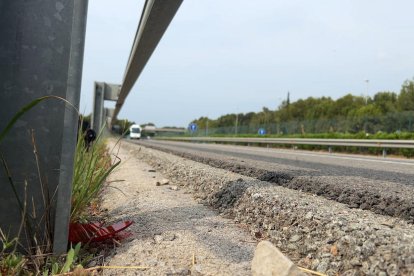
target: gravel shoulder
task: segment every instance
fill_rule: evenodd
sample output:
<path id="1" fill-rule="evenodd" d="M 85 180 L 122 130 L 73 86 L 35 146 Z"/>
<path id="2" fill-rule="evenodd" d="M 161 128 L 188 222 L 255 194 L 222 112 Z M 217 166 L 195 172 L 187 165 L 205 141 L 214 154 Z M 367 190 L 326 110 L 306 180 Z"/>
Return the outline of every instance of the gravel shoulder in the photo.
<path id="1" fill-rule="evenodd" d="M 238 147 L 231 146 L 227 148 L 221 145 L 200 145 L 188 143 L 179 143 L 159 141 L 141 141 L 142 145 L 167 152 L 218 168 L 222 168 L 233 172 L 295 190 L 307 192 L 346 204 L 352 208 L 358 208 L 371 211 L 380 214 L 402 218 L 410 223 L 414 223 L 414 175 L 412 171 L 401 171 L 397 164 L 375 167 L 359 162 L 352 163 L 348 161 L 349 165 L 343 164 L 321 164 L 317 162 L 311 162 L 308 157 L 299 160 L 285 157 L 281 158 L 279 153 L 273 152 L 273 155 L 263 149 L 253 149 L 246 147 Z M 256 153 L 245 154 L 250 151 Z"/>
<path id="2" fill-rule="evenodd" d="M 110 177 L 111 186 L 117 189 L 109 188 L 104 193 L 102 207 L 108 209 L 108 215 L 113 221 L 130 220 L 136 221 L 129 229 L 133 235 L 117 248 L 114 256 L 109 259 L 107 265 L 114 266 L 148 266 L 146 270 L 131 270 L 127 269 L 105 270 L 104 275 L 249 275 L 253 252 L 257 242 L 246 229 L 228 219 L 223 218 L 210 208 L 196 202 L 186 189 L 172 181 L 165 185 L 165 176 L 143 161 L 145 151 L 138 146 L 132 146 L 123 144 L 117 154 L 122 160 L 122 164 Z M 115 140 L 111 140 L 109 147 L 113 148 Z M 157 186 L 158 181 L 161 185 Z"/>
<path id="3" fill-rule="evenodd" d="M 199 202 L 213 207 L 225 216 L 231 218 L 241 226 L 248 228 L 252 238 L 269 240 L 298 265 L 330 275 L 414 275 L 414 226 L 399 218 L 376 214 L 371 211 L 351 208 L 347 205 L 314 194 L 283 187 L 274 183 L 231 172 L 221 168 L 213 167 L 184 158 L 130 143 L 125 143 L 124 148 L 130 150 L 140 149 L 139 158 L 149 163 L 152 167 L 161 172 L 180 187 L 189 189 Z"/>

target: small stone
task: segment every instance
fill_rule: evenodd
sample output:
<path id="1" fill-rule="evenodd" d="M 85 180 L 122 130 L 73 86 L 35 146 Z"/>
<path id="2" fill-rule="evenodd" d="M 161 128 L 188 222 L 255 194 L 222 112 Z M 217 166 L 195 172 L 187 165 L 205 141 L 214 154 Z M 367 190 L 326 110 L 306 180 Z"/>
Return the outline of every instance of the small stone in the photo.
<path id="1" fill-rule="evenodd" d="M 350 264 L 353 266 L 362 266 L 362 264 L 360 260 L 358 259 L 360 258 L 355 257 L 350 260 Z"/>
<path id="2" fill-rule="evenodd" d="M 292 251 L 296 251 L 298 248 L 298 246 L 292 243 L 287 245 L 287 249 L 291 250 Z"/>
<path id="3" fill-rule="evenodd" d="M 252 195 L 252 198 L 255 200 L 260 198 L 263 196 L 259 193 L 256 193 Z"/>
<path id="4" fill-rule="evenodd" d="M 255 251 L 254 256 L 252 263 L 252 276 L 267 275 L 277 275 L 284 276 L 303 275 L 295 265 L 294 263 L 293 263 L 274 246 L 268 241 L 263 241 L 258 244 Z"/>
<path id="5" fill-rule="evenodd" d="M 176 239 L 176 235 L 173 233 L 167 233 L 163 235 L 163 240 L 168 241 L 172 241 Z"/>
<path id="6" fill-rule="evenodd" d="M 161 184 L 158 180 L 156 183 L 156 186 L 161 186 Z"/>
<path id="7" fill-rule="evenodd" d="M 202 266 L 199 264 L 198 264 L 194 266 L 193 269 L 195 272 L 202 273 Z"/>
<path id="8" fill-rule="evenodd" d="M 305 216 L 305 219 L 310 220 L 313 218 L 313 213 L 309 211 Z"/>
<path id="9" fill-rule="evenodd" d="M 158 262 L 157 260 L 153 259 L 152 259 L 148 261 L 147 262 L 146 264 L 150 266 L 157 266 Z"/>
<path id="10" fill-rule="evenodd" d="M 329 265 L 328 260 L 322 260 L 319 264 L 317 268 L 318 273 L 319 272 L 322 272 L 323 273 L 327 271 Z"/>
<path id="11" fill-rule="evenodd" d="M 399 275 L 399 269 L 397 264 L 393 263 L 392 263 L 388 266 L 387 271 L 388 275 L 394 276 Z"/>
<path id="12" fill-rule="evenodd" d="M 155 172 L 157 171 L 153 169 L 149 169 L 148 172 Z"/>
<path id="13" fill-rule="evenodd" d="M 178 275 L 183 276 L 191 275 L 191 271 L 187 268 L 179 268 L 181 269 L 177 269 L 174 274 L 174 275 Z"/>
<path id="14" fill-rule="evenodd" d="M 154 241 L 157 243 L 161 243 L 163 240 L 164 239 L 163 236 L 159 235 L 155 235 L 154 237 Z"/>
<path id="15" fill-rule="evenodd" d="M 338 254 L 338 249 L 336 245 L 333 245 L 331 248 L 330 252 L 333 256 L 337 256 Z"/>
<path id="16" fill-rule="evenodd" d="M 160 185 L 168 185 L 169 184 L 169 180 L 167 179 L 163 179 L 160 181 Z"/>
<path id="17" fill-rule="evenodd" d="M 97 266 L 97 262 L 93 260 L 94 261 L 92 261 L 87 265 L 90 267 L 92 267 Z"/>
<path id="18" fill-rule="evenodd" d="M 263 238 L 263 233 L 261 231 L 258 231 L 254 232 L 254 234 L 255 238 L 259 239 Z"/>
<path id="19" fill-rule="evenodd" d="M 391 220 L 388 220 L 381 222 L 381 225 L 388 226 L 386 227 L 394 228 L 394 224 Z"/>
<path id="20" fill-rule="evenodd" d="M 315 259 L 313 260 L 311 265 L 312 269 L 316 269 L 318 267 L 320 262 L 319 259 Z"/>
<path id="21" fill-rule="evenodd" d="M 301 236 L 299 235 L 294 235 L 288 240 L 291 242 L 296 242 L 300 240 L 301 238 Z"/>
<path id="22" fill-rule="evenodd" d="M 323 258 L 330 258 L 332 256 L 331 253 L 324 253 L 320 256 Z"/>
<path id="23" fill-rule="evenodd" d="M 171 186 L 168 188 L 174 191 L 178 191 L 179 190 L 178 186 Z"/>

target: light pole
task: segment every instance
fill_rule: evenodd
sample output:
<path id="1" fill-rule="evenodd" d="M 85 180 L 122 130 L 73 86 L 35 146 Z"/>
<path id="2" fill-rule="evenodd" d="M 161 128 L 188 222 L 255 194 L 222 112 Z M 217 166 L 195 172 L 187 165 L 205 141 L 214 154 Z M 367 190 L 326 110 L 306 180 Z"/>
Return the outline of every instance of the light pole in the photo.
<path id="1" fill-rule="evenodd" d="M 368 97 L 369 93 L 369 80 L 367 79 L 365 80 L 367 87 L 367 89 L 365 99 L 365 105 L 367 106 Z M 364 132 L 367 133 L 367 119 L 365 114 L 364 119 Z"/>
<path id="2" fill-rule="evenodd" d="M 239 134 L 238 133 L 238 113 L 236 113 L 235 129 L 235 135 Z"/>
<path id="3" fill-rule="evenodd" d="M 208 136 L 208 131 L 209 123 L 209 119 L 207 116 L 206 125 L 206 136 Z"/>

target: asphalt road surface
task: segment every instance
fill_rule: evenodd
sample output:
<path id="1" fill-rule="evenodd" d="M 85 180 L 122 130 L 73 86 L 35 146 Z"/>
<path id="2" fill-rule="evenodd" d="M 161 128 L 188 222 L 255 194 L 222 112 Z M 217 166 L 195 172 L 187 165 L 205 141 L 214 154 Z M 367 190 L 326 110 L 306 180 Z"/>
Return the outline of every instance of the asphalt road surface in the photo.
<path id="1" fill-rule="evenodd" d="M 156 149 L 171 153 L 216 167 L 228 170 L 286 187 L 311 193 L 347 204 L 351 207 L 365 209 L 381 214 L 400 217 L 412 223 L 414 222 L 414 160 L 392 158 L 372 157 L 355 155 L 337 154 L 280 149 L 273 149 L 242 146 L 177 142 L 154 140 L 140 140 L 132 142 Z"/>

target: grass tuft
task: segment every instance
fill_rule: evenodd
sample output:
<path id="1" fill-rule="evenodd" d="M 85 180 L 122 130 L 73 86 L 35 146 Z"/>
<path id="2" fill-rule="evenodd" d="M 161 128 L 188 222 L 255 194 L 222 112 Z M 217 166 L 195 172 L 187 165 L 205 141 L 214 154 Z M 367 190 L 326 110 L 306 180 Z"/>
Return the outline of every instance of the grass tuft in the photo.
<path id="1" fill-rule="evenodd" d="M 83 138 L 82 134 L 79 134 L 76 150 L 72 194 L 71 222 L 82 222 L 85 218 L 88 208 L 95 198 L 96 200 L 106 183 L 105 181 L 109 174 L 120 164 L 120 160 L 117 156 L 114 162 L 112 162 L 102 138 L 102 133 L 100 133 L 96 141 L 91 146 L 87 147 Z"/>

